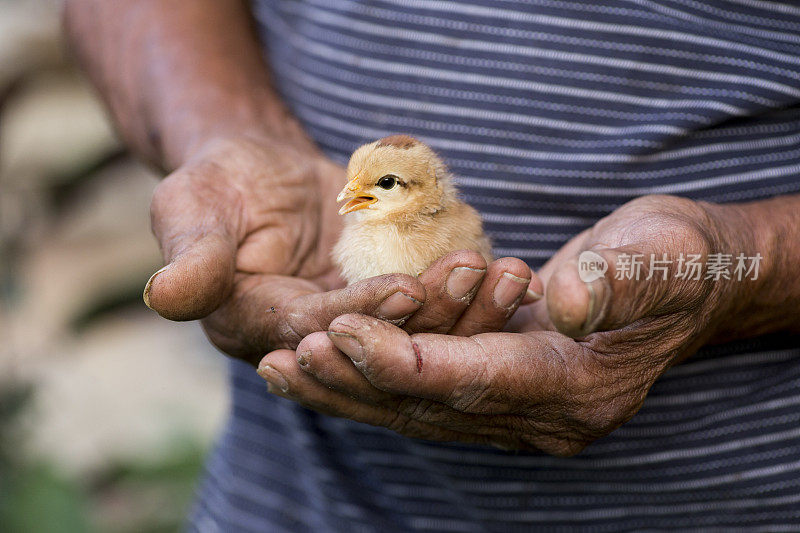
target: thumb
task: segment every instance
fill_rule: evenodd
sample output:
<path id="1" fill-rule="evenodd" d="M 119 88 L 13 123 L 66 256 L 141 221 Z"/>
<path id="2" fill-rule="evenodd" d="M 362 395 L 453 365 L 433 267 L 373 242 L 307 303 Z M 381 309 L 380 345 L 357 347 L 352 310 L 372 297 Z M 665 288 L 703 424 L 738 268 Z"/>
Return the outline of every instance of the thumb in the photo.
<path id="1" fill-rule="evenodd" d="M 228 191 L 207 191 L 201 185 L 188 183 L 187 179 L 177 173 L 163 181 L 156 189 L 151 206 L 152 227 L 162 249 L 166 265 L 151 276 L 143 290 L 143 299 L 146 305 L 165 318 L 180 321 L 200 319 L 212 313 L 232 290 L 237 246 L 236 232 L 232 221 L 240 220 L 239 200 Z"/>
<path id="2" fill-rule="evenodd" d="M 618 248 L 595 248 L 584 252 L 559 266 L 549 280 L 546 292 L 548 313 L 552 322 L 559 331 L 574 338 L 583 337 L 593 332 L 621 328 L 644 317 L 670 313 L 696 305 L 708 294 L 708 285 L 702 281 L 700 271 L 691 270 L 685 264 L 681 263 L 685 277 L 676 276 L 677 258 L 652 249 L 646 246 L 627 246 Z M 696 263 L 701 269 L 705 256 L 695 256 Z"/>

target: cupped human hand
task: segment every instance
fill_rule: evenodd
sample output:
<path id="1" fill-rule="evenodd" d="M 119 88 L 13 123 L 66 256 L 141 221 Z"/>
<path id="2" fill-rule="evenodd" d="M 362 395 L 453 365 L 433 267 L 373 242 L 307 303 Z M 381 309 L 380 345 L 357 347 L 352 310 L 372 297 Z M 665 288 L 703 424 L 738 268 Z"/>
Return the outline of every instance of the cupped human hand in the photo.
<path id="1" fill-rule="evenodd" d="M 149 280 L 144 292 L 145 302 L 164 317 L 174 320 L 201 320 L 210 340 L 226 353 L 255 363 L 269 348 L 292 348 L 308 333 L 326 328 L 331 320 L 343 312 L 357 312 L 397 320 L 415 311 L 424 299 L 424 289 L 419 282 L 407 276 L 383 276 L 345 288 L 330 260 L 329 252 L 342 224 L 331 201 L 344 180 L 343 169 L 310 147 L 257 137 L 220 139 L 207 143 L 157 187 L 151 205 L 152 227 L 168 265 Z"/>
<path id="2" fill-rule="evenodd" d="M 362 313 L 405 326 L 407 331 L 464 332 L 473 333 L 502 327 L 524 298 L 533 275 L 522 261 L 510 258 L 487 265 L 478 252 L 457 251 L 440 259 L 418 278 L 400 274 L 377 276 L 346 287 L 331 260 L 330 252 L 343 224 L 334 199 L 344 180 L 344 170 L 311 147 L 258 137 L 222 138 L 206 144 L 156 188 L 151 207 L 152 228 L 160 244 L 167 266 L 152 276 L 144 291 L 145 302 L 162 316 L 174 320 L 202 319 L 208 338 L 224 352 L 255 364 L 269 349 L 294 348 L 307 334 L 326 329 L 333 318 L 346 313 Z M 542 290 L 538 280 L 531 285 Z"/>
<path id="3" fill-rule="evenodd" d="M 420 438 L 490 444 L 509 449 L 537 450 L 556 455 L 571 455 L 620 426 L 637 412 L 654 382 L 665 371 L 709 341 L 724 340 L 737 314 L 746 309 L 749 292 L 756 289 L 753 281 L 708 277 L 704 269 L 697 280 L 684 275 L 690 255 L 704 265 L 718 253 L 735 254 L 747 241 L 747 223 L 725 208 L 674 197 L 652 196 L 632 201 L 567 243 L 540 272 L 547 285 L 546 300 L 518 309 L 513 321 L 513 332 L 490 332 L 473 335 L 411 334 L 393 325 L 362 314 L 348 314 L 334 319 L 326 330 L 307 335 L 294 350 L 276 350 L 262 360 L 258 371 L 270 384 L 270 390 L 318 411 L 392 429 L 400 433 Z M 577 257 L 589 249 L 609 265 L 605 275 L 588 282 L 581 278 Z M 642 262 L 638 276 L 629 272 L 627 257 L 639 257 Z"/>

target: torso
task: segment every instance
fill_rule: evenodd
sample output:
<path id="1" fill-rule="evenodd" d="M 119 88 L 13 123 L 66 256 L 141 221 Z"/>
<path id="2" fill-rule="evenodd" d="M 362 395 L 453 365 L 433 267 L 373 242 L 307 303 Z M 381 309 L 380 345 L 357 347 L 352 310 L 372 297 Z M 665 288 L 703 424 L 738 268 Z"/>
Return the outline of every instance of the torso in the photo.
<path id="1" fill-rule="evenodd" d="M 569 239 L 628 200 L 649 193 L 669 193 L 715 202 L 751 200 L 800 191 L 800 10 L 795 2 L 748 0 L 611 0 L 600 2 L 557 0 L 304 0 L 254 0 L 254 7 L 279 89 L 311 135 L 329 156 L 343 164 L 358 145 L 394 133 L 408 133 L 431 145 L 451 167 L 465 199 L 481 213 L 497 256 L 518 256 L 537 268 Z M 252 368 L 233 364 L 233 416 L 209 467 L 211 473 L 195 517 L 229 531 L 495 531 L 695 529 L 800 530 L 800 409 L 800 350 L 797 340 L 779 336 L 708 348 L 665 374 L 654 386 L 640 412 L 624 426 L 570 459 L 405 439 L 386 430 L 314 414 L 279 398 L 269 397 Z"/>

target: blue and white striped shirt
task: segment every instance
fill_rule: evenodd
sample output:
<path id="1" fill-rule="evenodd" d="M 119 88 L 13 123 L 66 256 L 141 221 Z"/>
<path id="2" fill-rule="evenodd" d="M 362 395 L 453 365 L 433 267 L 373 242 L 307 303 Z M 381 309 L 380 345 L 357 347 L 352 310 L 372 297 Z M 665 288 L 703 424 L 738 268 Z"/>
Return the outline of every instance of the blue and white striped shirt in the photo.
<path id="1" fill-rule="evenodd" d="M 800 191 L 800 4 L 755 0 L 610 0 L 600 3 L 562 0 L 252 0 L 279 92 L 328 156 L 343 163 L 358 145 L 398 131 L 417 136 L 442 154 L 456 175 L 464 198 L 482 213 L 497 256 L 516 255 L 537 268 L 570 238 L 633 197 L 663 192 L 714 202 L 753 200 Z M 407 439 L 383 429 L 318 415 L 270 394 L 250 366 L 232 363 L 233 405 L 231 417 L 212 456 L 190 523 L 198 531 L 358 532 L 419 531 L 511 532 L 543 529 L 601 531 L 677 529 L 800 531 L 800 340 L 775 335 L 706 349 L 668 372 L 655 385 L 639 413 L 628 423 L 572 459 Z"/>

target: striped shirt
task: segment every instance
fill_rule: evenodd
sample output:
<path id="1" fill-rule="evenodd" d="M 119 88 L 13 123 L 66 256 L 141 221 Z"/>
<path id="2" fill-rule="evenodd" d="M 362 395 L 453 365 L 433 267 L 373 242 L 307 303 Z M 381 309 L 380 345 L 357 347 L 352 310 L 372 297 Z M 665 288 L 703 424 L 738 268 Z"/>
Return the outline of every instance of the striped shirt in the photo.
<path id="1" fill-rule="evenodd" d="M 661 192 L 714 202 L 756 200 L 800 191 L 800 8 L 796 3 L 758 0 L 609 0 L 602 2 L 550 0 L 253 0 L 253 8 L 280 93 L 311 135 L 331 158 L 343 163 L 358 145 L 397 132 L 412 134 L 433 146 L 452 167 L 464 198 L 481 212 L 498 256 L 517 256 L 537 268 L 569 239 L 633 197 Z M 233 404 L 230 419 L 211 457 L 189 525 L 198 531 L 359 532 L 422 531 L 507 532 L 543 529 L 601 531 L 677 529 L 771 531 L 800 531 L 800 341 L 778 335 L 707 348 L 657 381 L 639 413 L 627 424 L 571 459 L 409 439 L 380 428 L 322 416 L 270 395 L 251 367 L 232 362 Z"/>

